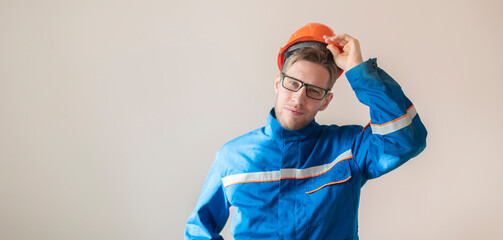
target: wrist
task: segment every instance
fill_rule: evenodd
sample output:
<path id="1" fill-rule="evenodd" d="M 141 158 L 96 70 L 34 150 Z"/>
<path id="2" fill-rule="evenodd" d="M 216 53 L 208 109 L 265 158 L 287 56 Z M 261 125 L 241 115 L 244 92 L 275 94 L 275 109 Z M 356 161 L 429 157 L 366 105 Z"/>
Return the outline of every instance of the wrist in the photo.
<path id="1" fill-rule="evenodd" d="M 364 62 L 362 61 L 364 60 L 358 60 L 360 61 L 353 62 L 347 65 L 346 64 L 346 69 L 344 69 L 346 72 L 359 65 Z"/>

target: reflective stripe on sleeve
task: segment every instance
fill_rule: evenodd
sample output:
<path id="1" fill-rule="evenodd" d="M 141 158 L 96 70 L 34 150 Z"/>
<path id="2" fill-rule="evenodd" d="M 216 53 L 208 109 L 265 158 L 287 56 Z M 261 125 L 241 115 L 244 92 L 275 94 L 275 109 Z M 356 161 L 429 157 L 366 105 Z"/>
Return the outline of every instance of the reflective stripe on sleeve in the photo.
<path id="1" fill-rule="evenodd" d="M 410 125 L 413 119 L 417 114 L 417 112 L 413 104 L 409 109 L 408 109 L 406 114 L 392 121 L 382 124 L 370 124 L 372 131 L 372 133 L 377 134 L 385 135 L 399 130 Z"/>
<path id="2" fill-rule="evenodd" d="M 278 181 L 282 179 L 301 179 L 319 176 L 327 172 L 332 168 L 338 163 L 344 160 L 352 158 L 352 154 L 351 149 L 338 156 L 335 160 L 330 163 L 318 166 L 316 166 L 304 169 L 285 168 L 278 171 L 255 172 L 251 173 L 244 173 L 232 175 L 227 176 L 222 179 L 223 186 L 226 187 L 233 184 L 255 182 L 259 182 Z"/>

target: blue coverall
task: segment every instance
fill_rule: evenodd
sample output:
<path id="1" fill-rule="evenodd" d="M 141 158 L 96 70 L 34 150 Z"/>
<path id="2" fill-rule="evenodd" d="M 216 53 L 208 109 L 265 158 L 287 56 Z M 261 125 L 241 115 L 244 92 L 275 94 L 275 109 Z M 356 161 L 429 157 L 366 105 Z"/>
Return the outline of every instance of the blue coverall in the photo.
<path id="1" fill-rule="evenodd" d="M 228 219 L 230 206 L 235 206 L 230 230 L 236 240 L 249 239 L 358 239 L 358 210 L 361 187 L 370 179 L 376 178 L 393 170 L 421 152 L 425 148 L 427 132 L 410 100 L 406 97 L 398 84 L 376 64 L 376 59 L 371 59 L 347 71 L 346 76 L 358 99 L 370 108 L 371 124 L 366 127 L 351 125 L 345 126 L 329 125 L 319 125 L 314 120 L 304 128 L 294 131 L 283 129 L 275 118 L 274 108 L 270 113 L 265 126 L 228 142 L 218 152 L 210 170 L 199 198 L 186 226 L 185 239 L 223 239 L 219 234 Z"/>

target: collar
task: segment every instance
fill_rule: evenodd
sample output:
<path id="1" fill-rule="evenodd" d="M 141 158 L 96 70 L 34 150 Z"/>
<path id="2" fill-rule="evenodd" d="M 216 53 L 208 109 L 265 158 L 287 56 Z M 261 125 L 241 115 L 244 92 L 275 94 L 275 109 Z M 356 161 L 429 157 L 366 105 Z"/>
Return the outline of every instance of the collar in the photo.
<path id="1" fill-rule="evenodd" d="M 290 139 L 294 140 L 296 139 L 300 140 L 304 139 L 309 138 L 317 134 L 320 130 L 319 125 L 314 119 L 308 125 L 303 128 L 296 130 L 292 130 L 284 129 L 280 124 L 276 118 L 275 114 L 275 110 L 276 109 L 272 108 L 268 116 L 266 123 L 265 129 L 265 133 L 275 138 Z"/>

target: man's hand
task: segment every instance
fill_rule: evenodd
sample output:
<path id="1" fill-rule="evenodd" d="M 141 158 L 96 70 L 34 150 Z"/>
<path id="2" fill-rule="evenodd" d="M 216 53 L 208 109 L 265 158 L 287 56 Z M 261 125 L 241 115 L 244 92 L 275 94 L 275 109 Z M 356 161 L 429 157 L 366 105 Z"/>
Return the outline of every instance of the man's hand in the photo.
<path id="1" fill-rule="evenodd" d="M 363 62 L 362 57 L 360 46 L 358 40 L 346 34 L 339 34 L 341 35 L 329 36 L 323 36 L 325 41 L 328 45 L 327 47 L 332 53 L 334 57 L 335 62 L 337 66 L 347 72 L 347 71 Z M 343 47 L 343 52 L 341 53 L 337 46 L 329 43 L 336 43 Z"/>

